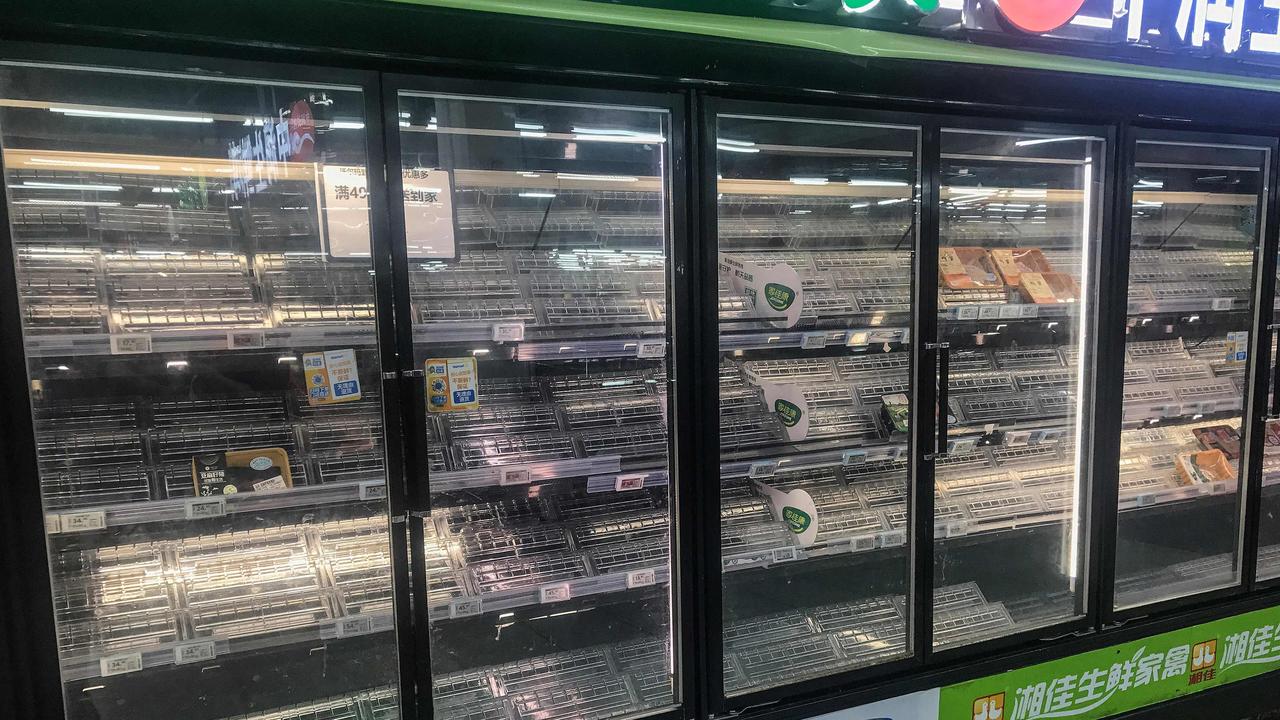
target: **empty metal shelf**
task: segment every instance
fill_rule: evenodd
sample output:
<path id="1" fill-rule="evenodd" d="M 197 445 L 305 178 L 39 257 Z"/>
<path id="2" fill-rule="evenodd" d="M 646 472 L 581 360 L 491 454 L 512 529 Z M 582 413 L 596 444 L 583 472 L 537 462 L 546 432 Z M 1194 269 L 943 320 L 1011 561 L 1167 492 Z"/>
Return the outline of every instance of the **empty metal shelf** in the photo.
<path id="1" fill-rule="evenodd" d="M 500 436 L 460 439 L 452 444 L 464 469 L 572 458 L 577 456 L 572 437 L 562 433 L 540 433 L 515 436 Z"/>
<path id="2" fill-rule="evenodd" d="M 599 429 L 584 431 L 578 436 L 587 457 L 606 455 L 619 455 L 625 460 L 634 460 L 665 457 L 667 452 L 667 441 L 666 426 L 659 424 L 629 426 L 616 429 Z"/>

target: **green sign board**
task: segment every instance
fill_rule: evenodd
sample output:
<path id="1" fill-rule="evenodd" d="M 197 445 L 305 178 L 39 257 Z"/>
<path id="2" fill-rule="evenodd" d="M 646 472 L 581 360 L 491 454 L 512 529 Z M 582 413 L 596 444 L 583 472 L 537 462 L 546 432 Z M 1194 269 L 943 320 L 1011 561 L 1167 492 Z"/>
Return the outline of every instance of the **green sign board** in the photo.
<path id="1" fill-rule="evenodd" d="M 939 720 L 1036 720 L 1049 719 L 1096 720 L 1139 709 L 1185 695 L 1280 669 L 1280 608 L 1271 608 L 1204 624 L 944 688 L 939 699 Z"/>

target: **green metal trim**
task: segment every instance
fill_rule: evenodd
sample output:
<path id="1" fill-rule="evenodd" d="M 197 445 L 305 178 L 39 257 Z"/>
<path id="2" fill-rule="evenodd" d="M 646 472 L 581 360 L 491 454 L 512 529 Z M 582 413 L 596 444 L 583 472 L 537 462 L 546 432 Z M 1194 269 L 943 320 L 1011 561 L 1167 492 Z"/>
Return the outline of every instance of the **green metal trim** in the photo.
<path id="1" fill-rule="evenodd" d="M 853 56 L 960 63 L 1063 72 L 1156 81 L 1199 84 L 1280 93 L 1280 80 L 1190 71 L 993 47 L 934 38 L 849 27 L 620 5 L 582 0 L 389 0 L 400 3 L 527 16 L 566 21 L 602 24 L 784 45 Z"/>

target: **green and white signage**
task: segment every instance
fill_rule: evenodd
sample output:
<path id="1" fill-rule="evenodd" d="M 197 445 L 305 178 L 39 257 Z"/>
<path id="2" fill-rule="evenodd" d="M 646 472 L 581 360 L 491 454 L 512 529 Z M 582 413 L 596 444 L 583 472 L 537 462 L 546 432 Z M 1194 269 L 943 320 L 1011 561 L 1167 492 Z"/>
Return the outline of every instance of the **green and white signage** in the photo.
<path id="1" fill-rule="evenodd" d="M 818 510 L 812 497 L 807 491 L 800 489 L 785 492 L 761 482 L 756 482 L 756 486 L 769 500 L 776 517 L 786 524 L 787 528 L 794 534 L 801 547 L 809 547 L 816 542 L 818 527 Z"/>
<path id="2" fill-rule="evenodd" d="M 826 715 L 819 720 L 1098 720 L 1149 707 L 1178 697 L 1243 680 L 1280 669 L 1280 606 L 1211 622 L 996 675 Z"/>
<path id="3" fill-rule="evenodd" d="M 795 269 L 785 264 L 779 264 L 764 266 L 739 259 L 724 252 L 719 254 L 718 273 L 735 292 L 745 296 L 755 316 L 767 320 L 776 327 L 789 328 L 795 326 L 800 318 L 803 305 L 803 292 L 801 279 Z"/>
<path id="4" fill-rule="evenodd" d="M 1280 669 L 1280 607 L 1232 617 L 942 689 L 939 720 L 1036 720 L 1052 718 L 1095 720 L 1139 709 L 1184 695 Z"/>

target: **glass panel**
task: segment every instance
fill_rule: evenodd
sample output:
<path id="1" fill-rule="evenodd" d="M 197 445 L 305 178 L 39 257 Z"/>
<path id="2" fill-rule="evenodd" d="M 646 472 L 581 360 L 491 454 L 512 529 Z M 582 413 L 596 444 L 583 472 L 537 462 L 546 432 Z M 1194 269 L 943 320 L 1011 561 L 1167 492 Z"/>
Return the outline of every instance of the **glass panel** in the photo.
<path id="1" fill-rule="evenodd" d="M 1252 323 L 1256 250 L 1265 220 L 1258 215 L 1266 188 L 1269 151 L 1264 148 L 1137 141 L 1130 257 L 1117 557 L 1116 606 L 1126 608 L 1234 585 L 1240 581 L 1239 549 L 1241 418 L 1247 383 L 1249 329 Z"/>
<path id="2" fill-rule="evenodd" d="M 725 693 L 740 694 L 901 658 L 909 655 L 909 410 L 911 355 L 908 347 L 916 234 L 919 128 L 726 115 L 718 118 L 721 513 Z"/>
<path id="3" fill-rule="evenodd" d="M 364 176 L 363 98 L 359 89 L 190 77 L 10 66 L 0 68 L 0 124 L 52 576 L 68 718 L 219 718 L 336 696 L 352 698 L 374 692 L 394 707 L 396 674 L 379 374 Z"/>
<path id="4" fill-rule="evenodd" d="M 670 492 L 667 333 L 669 268 L 667 112 L 662 110 L 403 93 L 400 97 L 401 159 L 415 331 L 415 360 L 426 373 L 431 512 L 425 527 L 433 693 L 437 718 L 544 720 L 647 714 L 674 705 L 670 576 L 674 503 Z"/>
<path id="5" fill-rule="evenodd" d="M 1099 240 L 1104 141 L 1094 137 L 944 130 L 942 140 L 939 282 L 939 340 L 950 344 L 947 420 L 949 425 L 947 454 L 936 462 L 935 647 L 959 646 L 1069 620 L 1084 614 L 1084 536 L 1088 490 L 1084 474 L 1089 453 L 1088 392 L 1094 345 L 1090 317 Z"/>

